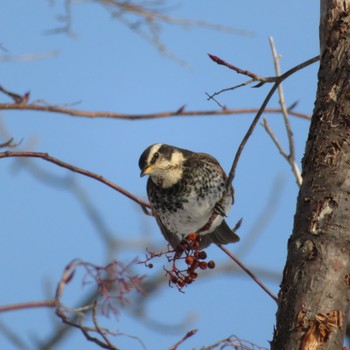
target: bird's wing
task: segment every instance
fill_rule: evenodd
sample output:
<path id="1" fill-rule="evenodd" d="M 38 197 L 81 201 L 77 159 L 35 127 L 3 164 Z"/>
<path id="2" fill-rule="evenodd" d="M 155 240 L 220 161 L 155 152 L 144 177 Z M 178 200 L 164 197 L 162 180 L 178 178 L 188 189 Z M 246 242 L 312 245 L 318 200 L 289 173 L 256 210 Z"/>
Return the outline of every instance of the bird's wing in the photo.
<path id="1" fill-rule="evenodd" d="M 164 237 L 169 243 L 172 247 L 174 250 L 179 245 L 180 241 L 179 237 L 175 234 L 171 232 L 165 227 L 157 214 L 153 211 L 154 216 L 161 231 Z"/>
<path id="2" fill-rule="evenodd" d="M 179 237 L 175 234 L 171 232 L 165 227 L 160 218 L 157 214 L 152 207 L 152 211 L 158 225 L 164 237 L 169 243 L 172 247 L 174 249 L 177 247 L 180 242 L 180 241 Z M 149 198 L 150 196 L 150 192 L 153 191 L 154 184 L 150 177 L 147 182 L 147 192 Z"/>
<path id="3" fill-rule="evenodd" d="M 208 154 L 204 153 L 195 153 L 195 157 L 190 160 L 195 159 L 199 166 L 200 166 L 200 162 L 214 165 L 218 167 L 222 173 L 224 181 L 227 181 L 227 176 L 225 172 L 218 161 L 212 156 Z M 228 195 L 231 195 L 232 199 L 232 205 L 234 202 L 234 189 L 232 185 L 231 186 L 231 193 Z"/>
<path id="4" fill-rule="evenodd" d="M 221 169 L 221 167 L 218 161 L 212 156 L 206 153 L 193 153 L 192 156 L 195 159 L 199 161 L 201 161 L 209 164 L 213 164 L 219 166 Z"/>
<path id="5" fill-rule="evenodd" d="M 223 220 L 221 224 L 212 232 L 205 235 L 200 238 L 204 239 L 202 240 L 200 249 L 206 248 L 208 246 L 212 243 L 219 245 L 238 242 L 240 239 L 238 235 L 230 229 L 225 220 Z M 197 157 L 198 160 L 205 163 L 212 164 L 218 167 L 222 173 L 224 181 L 227 181 L 227 176 L 219 163 L 215 158 L 208 154 L 200 153 Z M 231 190 L 228 195 L 232 195 L 232 205 L 234 200 L 234 190 L 231 184 Z"/>

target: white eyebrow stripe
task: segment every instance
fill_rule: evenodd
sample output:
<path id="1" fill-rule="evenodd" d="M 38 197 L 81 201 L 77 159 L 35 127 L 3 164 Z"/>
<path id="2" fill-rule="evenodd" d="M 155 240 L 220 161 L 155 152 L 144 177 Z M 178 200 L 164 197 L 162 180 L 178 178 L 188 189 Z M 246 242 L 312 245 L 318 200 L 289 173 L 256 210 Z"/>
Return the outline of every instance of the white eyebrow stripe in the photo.
<path id="1" fill-rule="evenodd" d="M 150 163 L 155 153 L 159 150 L 162 145 L 163 144 L 154 144 L 151 148 L 149 152 L 149 154 L 147 160 L 147 164 L 151 164 Z"/>

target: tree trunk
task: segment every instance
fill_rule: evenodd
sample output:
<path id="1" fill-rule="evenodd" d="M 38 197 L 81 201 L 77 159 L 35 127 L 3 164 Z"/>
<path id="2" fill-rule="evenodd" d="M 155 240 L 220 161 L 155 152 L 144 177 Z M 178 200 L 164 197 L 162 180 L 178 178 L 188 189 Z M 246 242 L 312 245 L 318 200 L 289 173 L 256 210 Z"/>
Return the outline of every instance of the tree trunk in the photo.
<path id="1" fill-rule="evenodd" d="M 350 291 L 350 2 L 346 0 L 321 0 L 320 39 L 321 59 L 318 77 L 318 87 L 315 105 L 303 162 L 303 183 L 299 193 L 293 231 L 288 243 L 288 255 L 279 296 L 279 305 L 277 313 L 277 324 L 271 346 L 272 350 L 307 350 L 326 349 L 331 350 L 342 349 L 349 309 Z"/>

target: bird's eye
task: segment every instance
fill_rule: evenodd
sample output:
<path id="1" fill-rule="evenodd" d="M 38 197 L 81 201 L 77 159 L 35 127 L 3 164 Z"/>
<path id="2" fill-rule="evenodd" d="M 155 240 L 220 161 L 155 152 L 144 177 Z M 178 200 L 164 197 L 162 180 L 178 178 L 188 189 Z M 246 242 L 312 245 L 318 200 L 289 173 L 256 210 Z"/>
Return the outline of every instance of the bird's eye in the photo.
<path id="1" fill-rule="evenodd" d="M 153 156 L 151 162 L 151 164 L 154 164 L 159 157 L 159 153 L 157 151 Z"/>

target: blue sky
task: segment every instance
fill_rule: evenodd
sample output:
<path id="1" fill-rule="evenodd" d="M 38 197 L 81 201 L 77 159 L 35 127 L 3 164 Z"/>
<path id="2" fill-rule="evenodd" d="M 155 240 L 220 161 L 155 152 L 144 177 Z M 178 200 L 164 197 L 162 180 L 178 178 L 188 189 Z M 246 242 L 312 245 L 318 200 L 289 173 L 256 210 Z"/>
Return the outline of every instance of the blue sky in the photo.
<path id="1" fill-rule="evenodd" d="M 315 1 L 258 1 L 200 0 L 169 2 L 166 14 L 174 17 L 201 20 L 243 30 L 250 34 L 229 34 L 197 27 L 184 29 L 174 25 L 161 25 L 160 38 L 169 50 L 186 62 L 185 68 L 162 54 L 151 44 L 122 25 L 98 4 L 78 2 L 72 6 L 72 34 L 47 35 L 45 31 L 59 27 L 57 16 L 63 13 L 63 6 L 46 1 L 3 0 L 0 14 L 1 44 L 0 59 L 8 55 L 40 54 L 54 51 L 57 56 L 31 61 L 1 61 L 1 86 L 18 93 L 31 92 L 31 101 L 42 100 L 54 105 L 73 104 L 73 108 L 95 111 L 103 110 L 124 113 L 147 113 L 176 110 L 185 104 L 187 110 L 209 110 L 218 108 L 214 101 L 207 101 L 205 92 L 211 93 L 244 82 L 246 78 L 212 62 L 206 53 L 212 53 L 237 66 L 264 76 L 275 75 L 268 38 L 272 35 L 281 58 L 281 70 L 286 70 L 318 54 L 319 3 Z M 40 160 L 25 163 L 11 159 L 0 159 L 2 201 L 0 205 L 1 226 L 0 239 L 1 283 L 0 287 L 1 305 L 50 298 L 65 266 L 75 257 L 103 265 L 114 258 L 128 263 L 136 257 L 143 257 L 147 246 L 165 248 L 165 243 L 153 219 L 145 216 L 134 203 L 102 184 Z M 0 130 L 1 143 L 9 137 L 22 141 L 21 149 L 46 152 L 64 161 L 97 173 L 145 199 L 145 179 L 139 178 L 138 157 L 148 145 L 159 142 L 213 154 L 227 171 L 230 167 L 236 150 L 252 119 L 252 115 L 197 117 L 182 117 L 137 121 L 80 118 L 57 114 L 23 111 L 2 111 Z M 146 317 L 131 316 L 132 306 L 115 319 L 103 320 L 109 328 L 140 337 L 148 349 L 167 349 L 192 328 L 200 330 L 180 348 L 187 349 L 209 345 L 232 334 L 267 348 L 275 322 L 276 305 L 259 287 L 243 274 L 215 247 L 210 247 L 207 252 L 219 266 L 232 266 L 232 272 L 207 271 L 183 294 L 163 283 L 144 305 Z M 292 229 L 298 189 L 288 164 L 280 155 L 262 127 L 258 126 L 243 153 L 234 182 L 237 197 L 227 222 L 232 226 L 243 216 L 244 221 L 239 233 L 242 242 L 229 248 L 277 294 L 286 255 L 287 241 Z M 35 349 L 50 336 L 58 323 L 52 310 L 39 309 L 0 314 L 0 348 L 17 349 L 1 332 L 4 324 L 24 339 L 28 349 Z M 287 106 L 298 100 L 297 111 L 312 114 L 317 80 L 317 63 L 294 75 L 283 84 Z M 229 108 L 257 108 L 262 102 L 270 86 L 257 89 L 246 87 L 219 95 L 218 100 Z M 123 242 L 131 241 L 136 244 L 118 249 L 113 257 L 106 257 L 106 246 L 101 242 L 100 229 L 89 217 L 77 196 L 78 192 L 86 196 L 111 236 Z M 291 117 L 298 163 L 302 157 L 309 126 L 307 121 Z M 75 329 L 56 349 L 96 349 Z M 285 129 L 280 115 L 265 115 L 283 145 L 287 147 Z M 161 272 L 165 260 L 159 260 L 152 271 L 138 265 L 134 270 L 149 277 Z M 113 339 L 119 348 L 141 348 L 137 342 L 121 336 Z M 77 280 L 66 300 L 74 304 L 84 292 Z M 274 96 L 269 106 L 278 108 L 278 97 Z M 0 94 L 0 102 L 10 102 L 6 96 Z M 74 181 L 75 192 L 67 184 Z M 256 222 L 261 215 L 266 222 Z"/>

